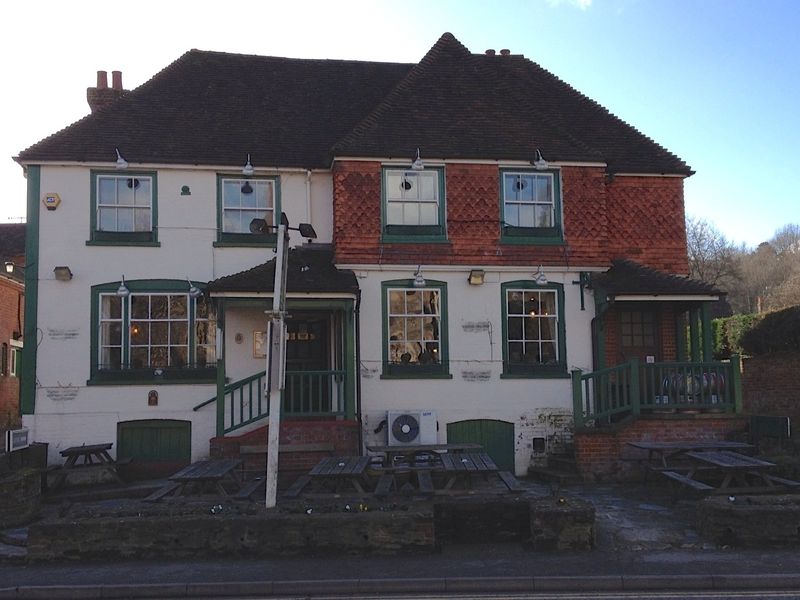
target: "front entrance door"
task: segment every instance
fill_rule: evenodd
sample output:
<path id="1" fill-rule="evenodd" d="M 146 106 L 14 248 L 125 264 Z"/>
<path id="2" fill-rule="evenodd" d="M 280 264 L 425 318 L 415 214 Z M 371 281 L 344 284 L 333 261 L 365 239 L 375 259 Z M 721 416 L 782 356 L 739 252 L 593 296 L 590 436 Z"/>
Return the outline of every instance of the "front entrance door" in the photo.
<path id="1" fill-rule="evenodd" d="M 284 397 L 284 412 L 290 414 L 302 414 L 327 413 L 331 411 L 333 394 L 331 338 L 331 315 L 327 313 L 292 311 L 287 321 L 286 368 L 286 385 Z"/>
<path id="2" fill-rule="evenodd" d="M 648 356 L 651 362 L 658 362 L 662 359 L 658 331 L 658 314 L 653 308 L 636 306 L 619 310 L 620 349 L 622 361 L 626 362 L 633 358 L 637 358 L 643 363 L 648 362 Z"/>

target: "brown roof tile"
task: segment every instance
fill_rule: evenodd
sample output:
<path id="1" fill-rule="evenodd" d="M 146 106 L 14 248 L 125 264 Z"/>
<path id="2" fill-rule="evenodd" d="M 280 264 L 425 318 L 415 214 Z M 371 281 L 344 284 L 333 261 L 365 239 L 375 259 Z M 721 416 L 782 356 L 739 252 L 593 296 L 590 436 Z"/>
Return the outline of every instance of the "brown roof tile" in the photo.
<path id="1" fill-rule="evenodd" d="M 333 263 L 333 253 L 331 249 L 321 245 L 306 247 L 297 247 L 289 250 L 289 256 L 287 278 L 287 292 L 331 292 L 358 293 L 359 287 L 353 271 L 339 270 Z M 214 280 L 207 285 L 207 291 L 211 293 L 237 292 L 270 293 L 274 290 L 275 259 L 242 272 Z"/>
<path id="2" fill-rule="evenodd" d="M 593 274 L 591 280 L 592 287 L 600 290 L 607 295 L 613 296 L 626 295 L 663 295 L 663 294 L 692 296 L 723 295 L 724 293 L 707 283 L 681 276 L 662 272 L 625 259 L 612 260 L 612 268 L 605 273 Z"/>
<path id="3" fill-rule="evenodd" d="M 412 158 L 419 146 L 424 157 L 532 160 L 538 148 L 549 161 L 607 162 L 611 172 L 690 174 L 691 170 L 683 161 L 528 59 L 518 55 L 471 54 L 451 33 L 445 33 L 417 65 L 249 56 L 192 50 L 112 105 L 89 116 L 20 153 L 20 161 L 76 160 L 114 162 L 116 146 L 128 161 L 242 166 L 249 152 L 254 166 L 327 167 L 333 155 Z"/>

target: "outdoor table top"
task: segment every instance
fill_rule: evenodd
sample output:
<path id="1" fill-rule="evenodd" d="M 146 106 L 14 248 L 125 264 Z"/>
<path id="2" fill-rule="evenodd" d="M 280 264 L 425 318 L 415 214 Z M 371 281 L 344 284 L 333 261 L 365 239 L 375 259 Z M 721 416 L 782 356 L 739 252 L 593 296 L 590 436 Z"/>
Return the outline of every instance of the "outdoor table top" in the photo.
<path id="1" fill-rule="evenodd" d="M 60 451 L 60 455 L 66 457 L 70 456 L 83 455 L 100 454 L 111 449 L 114 443 L 100 443 L 102 444 L 84 445 L 70 447 Z"/>
<path id="2" fill-rule="evenodd" d="M 718 440 L 685 440 L 683 441 L 661 442 L 640 441 L 628 442 L 627 444 L 634 447 L 645 450 L 657 451 L 684 450 L 690 451 L 695 450 L 723 450 L 746 449 L 754 447 L 750 444 L 742 442 Z"/>
<path id="3" fill-rule="evenodd" d="M 482 445 L 475 443 L 453 443 L 451 444 L 435 444 L 404 446 L 389 446 L 385 445 L 375 446 L 367 446 L 368 451 L 381 453 L 404 454 L 416 454 L 428 452 L 460 452 L 474 450 L 482 450 Z"/>
<path id="4" fill-rule="evenodd" d="M 767 461 L 733 452 L 729 451 L 691 451 L 686 454 L 691 458 L 725 469 L 764 469 L 776 466 L 775 464 Z"/>
<path id="5" fill-rule="evenodd" d="M 201 461 L 191 464 L 169 477 L 169 480 L 183 482 L 218 480 L 222 479 L 243 462 L 239 459 L 223 459 L 221 460 L 213 460 Z"/>
<path id="6" fill-rule="evenodd" d="M 472 473 L 486 473 L 499 471 L 499 469 L 492 459 L 483 451 L 478 453 L 445 454 L 441 456 L 443 471 L 451 473 L 455 472 Z"/>
<path id="7" fill-rule="evenodd" d="M 367 456 L 345 456 L 341 457 L 330 457 L 324 458 L 310 470 L 309 475 L 313 477 L 357 477 L 363 475 L 370 462 L 371 458 Z"/>

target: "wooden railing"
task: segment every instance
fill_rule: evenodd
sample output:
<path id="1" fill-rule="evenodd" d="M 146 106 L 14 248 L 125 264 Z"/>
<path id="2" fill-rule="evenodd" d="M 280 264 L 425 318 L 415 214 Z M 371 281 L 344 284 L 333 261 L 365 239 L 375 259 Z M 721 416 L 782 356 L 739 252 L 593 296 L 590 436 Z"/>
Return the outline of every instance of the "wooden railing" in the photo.
<path id="1" fill-rule="evenodd" d="M 282 414 L 289 417 L 308 416 L 336 416 L 345 414 L 345 386 L 346 372 L 342 370 L 326 370 L 324 371 L 287 371 L 283 396 Z M 225 386 L 222 431 L 228 433 L 269 416 L 268 402 L 264 394 L 266 383 L 266 375 L 264 371 Z M 214 397 L 194 407 L 195 411 L 218 400 Z"/>
<path id="2" fill-rule="evenodd" d="M 573 409 L 576 428 L 596 427 L 611 423 L 627 415 L 638 415 L 645 413 L 692 412 L 696 411 L 741 413 L 742 409 L 741 370 L 740 356 L 734 354 L 729 362 L 672 362 L 643 364 L 634 359 L 627 363 L 585 374 L 580 370 L 572 370 Z"/>

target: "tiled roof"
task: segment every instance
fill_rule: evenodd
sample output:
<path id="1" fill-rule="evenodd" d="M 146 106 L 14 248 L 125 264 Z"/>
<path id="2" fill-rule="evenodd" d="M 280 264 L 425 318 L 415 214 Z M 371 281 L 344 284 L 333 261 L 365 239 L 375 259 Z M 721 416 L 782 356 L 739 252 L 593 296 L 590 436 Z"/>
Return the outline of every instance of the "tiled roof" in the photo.
<path id="1" fill-rule="evenodd" d="M 289 250 L 289 256 L 287 278 L 287 292 L 331 292 L 358 293 L 359 287 L 353 271 L 337 269 L 333 262 L 333 251 L 328 247 L 317 245 L 320 247 L 297 247 Z M 207 291 L 211 293 L 239 292 L 262 293 L 270 293 L 274 290 L 275 258 L 271 261 L 242 272 L 214 280 L 207 285 Z"/>
<path id="2" fill-rule="evenodd" d="M 20 153 L 21 161 L 115 161 L 115 147 L 132 166 L 138 163 L 197 164 L 243 166 L 249 153 L 254 167 L 329 168 L 331 147 L 374 107 L 409 69 L 412 65 L 371 62 L 277 58 L 191 50 L 138 88 L 126 94 L 112 105 L 88 116 Z"/>
<path id="3" fill-rule="evenodd" d="M 55 160 L 114 161 L 116 146 L 128 161 L 242 166 L 249 151 L 254 166 L 327 167 L 333 155 L 412 158 L 419 146 L 424 157 L 533 160 L 537 148 L 549 161 L 607 162 L 611 172 L 691 174 L 689 167 L 680 159 L 522 55 L 471 54 L 452 34 L 445 33 L 418 64 L 296 59 L 239 55 L 193 50 L 117 102 L 20 153 L 21 161 Z"/>
<path id="4" fill-rule="evenodd" d="M 25 253 L 26 223 L 11 223 L 9 224 L 0 224 L 0 259 L 6 260 L 15 257 L 23 256 Z"/>
<path id="5" fill-rule="evenodd" d="M 591 280 L 591 286 L 610 296 L 633 295 L 674 295 L 693 296 L 724 295 L 724 293 L 709 284 L 677 275 L 670 274 L 650 268 L 629 260 L 618 259 L 612 261 L 612 268 L 604 273 L 593 274 Z"/>

